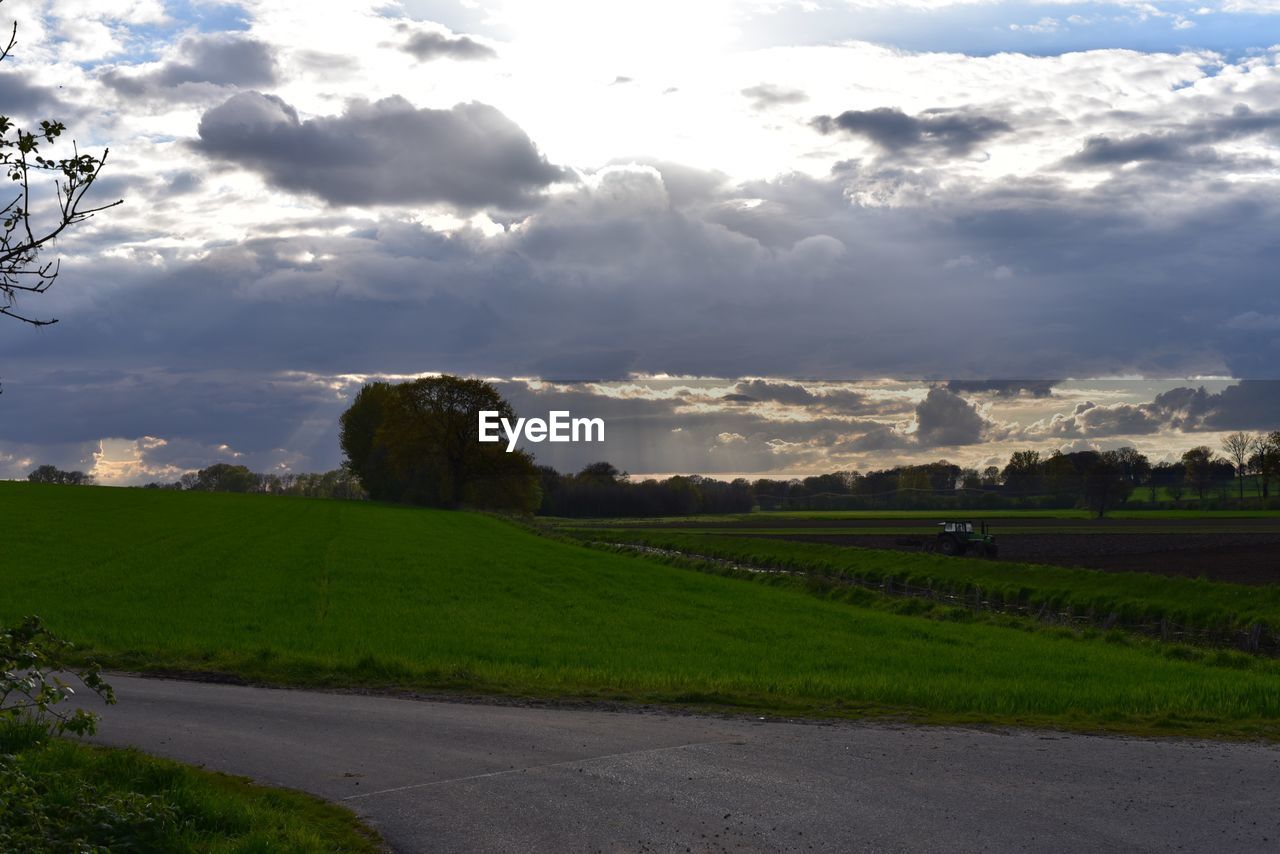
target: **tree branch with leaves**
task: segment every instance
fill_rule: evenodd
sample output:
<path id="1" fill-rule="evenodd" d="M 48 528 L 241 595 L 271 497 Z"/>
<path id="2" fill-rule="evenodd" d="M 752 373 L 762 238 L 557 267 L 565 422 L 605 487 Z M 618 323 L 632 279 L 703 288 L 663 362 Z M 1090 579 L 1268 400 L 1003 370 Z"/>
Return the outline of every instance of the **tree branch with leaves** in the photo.
<path id="1" fill-rule="evenodd" d="M 0 115 L 0 168 L 13 184 L 11 195 L 0 194 L 0 314 L 36 326 L 55 324 L 56 319 L 41 319 L 19 312 L 16 306 L 20 294 L 41 294 L 48 290 L 59 275 L 58 259 L 46 260 L 45 253 L 66 229 L 81 223 L 102 211 L 123 204 L 123 199 L 97 206 L 85 206 L 85 196 L 98 178 L 107 161 L 109 149 L 105 149 L 100 157 L 80 152 L 73 140 L 71 157 L 44 157 L 40 146 L 54 144 L 67 130 L 61 121 L 40 120 L 38 130 L 23 129 L 10 116 Z M 57 208 L 43 217 L 32 209 L 33 185 L 45 177 L 52 177 Z M 18 24 L 14 22 L 8 42 L 0 51 L 0 63 L 9 57 L 17 43 Z"/>
<path id="2" fill-rule="evenodd" d="M 78 706 L 69 710 L 59 705 L 72 699 L 75 693 L 67 677 L 74 676 L 83 686 L 109 704 L 116 702 L 113 690 L 103 679 L 96 663 L 81 664 L 73 658 L 73 644 L 52 635 L 38 617 L 30 616 L 16 626 L 6 628 L 0 625 L 0 719 L 25 718 L 39 723 L 49 731 L 59 734 L 69 732 L 79 735 L 94 734 L 98 716 Z"/>

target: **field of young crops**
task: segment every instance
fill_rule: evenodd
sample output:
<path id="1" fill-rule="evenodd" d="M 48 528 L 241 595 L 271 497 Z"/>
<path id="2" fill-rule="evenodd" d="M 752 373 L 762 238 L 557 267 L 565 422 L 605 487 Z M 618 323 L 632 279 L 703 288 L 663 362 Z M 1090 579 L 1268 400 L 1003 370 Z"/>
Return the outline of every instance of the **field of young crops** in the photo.
<path id="1" fill-rule="evenodd" d="M 670 703 L 811 715 L 891 714 L 915 720 L 1021 723 L 1092 729 L 1280 737 L 1280 662 L 1265 657 L 1157 643 L 1114 632 L 1082 632 L 1038 625 L 1029 620 L 975 618 L 968 609 L 889 600 L 867 591 L 816 586 L 790 577 L 729 578 L 537 535 L 513 523 L 481 515 L 325 500 L 1 483 L 0 512 L 6 520 L 0 621 L 38 613 L 56 630 L 117 669 L 221 672 L 277 684 L 386 687 Z M 1155 597 L 1158 591 L 1111 591 L 1098 595 Z"/>

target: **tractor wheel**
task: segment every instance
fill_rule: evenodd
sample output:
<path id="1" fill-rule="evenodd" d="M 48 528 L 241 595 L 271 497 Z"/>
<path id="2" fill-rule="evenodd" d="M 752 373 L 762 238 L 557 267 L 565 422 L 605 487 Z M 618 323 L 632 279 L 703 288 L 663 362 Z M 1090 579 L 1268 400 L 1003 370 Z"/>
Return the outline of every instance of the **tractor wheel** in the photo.
<path id="1" fill-rule="evenodd" d="M 998 559 L 998 547 L 995 543 L 987 545 L 987 551 L 986 556 L 990 559 Z"/>
<path id="2" fill-rule="evenodd" d="M 938 539 L 938 549 L 942 554 L 950 556 L 958 555 L 960 552 L 960 548 L 959 544 L 955 538 L 949 536 Z"/>

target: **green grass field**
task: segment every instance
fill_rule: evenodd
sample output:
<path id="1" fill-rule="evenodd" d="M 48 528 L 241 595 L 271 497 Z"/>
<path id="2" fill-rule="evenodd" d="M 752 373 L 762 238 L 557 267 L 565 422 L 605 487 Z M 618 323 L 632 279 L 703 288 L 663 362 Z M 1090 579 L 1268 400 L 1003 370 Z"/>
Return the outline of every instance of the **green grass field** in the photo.
<path id="1" fill-rule="evenodd" d="M 757 583 L 696 572 L 538 536 L 508 522 L 479 515 L 322 500 L 0 483 L 0 512 L 7 521 L 0 620 L 39 613 L 52 628 L 116 668 L 218 671 L 274 683 L 460 690 L 532 696 L 617 699 L 817 715 L 889 714 L 922 721 L 981 721 L 1144 732 L 1280 737 L 1280 663 L 1233 653 L 1205 653 L 1117 637 L 1085 637 L 1015 621 L 1010 627 L 973 622 L 958 608 L 952 621 L 897 614 L 806 592 L 803 583 Z"/>
<path id="2" fill-rule="evenodd" d="M 0 754 L 10 754 L 0 761 L 4 774 L 0 786 L 0 849 L 11 851 L 110 851 L 201 852 L 205 854 L 248 854 L 252 852 L 375 852 L 383 850 L 379 841 L 350 811 L 298 792 L 256 786 L 243 779 L 196 769 L 134 751 L 89 746 L 62 739 L 14 744 L 10 734 L 23 729 L 0 721 Z"/>
<path id="3" fill-rule="evenodd" d="M 649 524 L 638 522 L 632 527 L 562 522 L 555 528 L 570 533 L 620 530 L 659 531 L 675 533 L 730 534 L 737 536 L 767 536 L 803 533 L 807 535 L 847 536 L 886 535 L 930 535 L 937 531 L 937 527 L 916 525 L 836 526 L 774 527 L 763 525 L 736 527 L 708 525 L 700 526 L 697 521 L 680 524 Z M 1148 526 L 1133 525 L 1122 528 L 1083 524 L 1049 526 L 1023 525 L 999 533 L 1024 535 L 1035 534 L 1170 534 L 1168 525 Z M 1202 534 L 1221 533 L 1271 533 L 1280 531 L 1275 522 L 1270 520 L 1241 520 L 1231 524 L 1224 520 L 1220 525 L 1196 525 L 1193 532 Z"/>
<path id="4" fill-rule="evenodd" d="M 1201 628 L 1228 627 L 1239 629 L 1258 623 L 1280 627 L 1280 585 L 1248 586 L 1142 573 L 1112 573 L 1062 567 L 874 549 L 851 549 L 840 546 L 744 536 L 739 531 L 609 530 L 566 529 L 567 533 L 582 539 L 644 545 L 760 566 L 804 570 L 827 575 L 847 574 L 878 583 L 886 579 L 919 586 L 929 585 L 961 591 L 979 589 L 990 595 L 1039 607 L 1043 604 L 1103 616 L 1113 613 L 1125 621 L 1168 619 L 1178 624 Z"/>
<path id="5" fill-rule="evenodd" d="M 815 519 L 836 522 L 844 520 L 934 520 L 951 517 L 976 520 L 1017 518 L 1022 519 L 1057 519 L 1090 520 L 1095 515 L 1084 509 L 991 510 L 965 509 L 961 510 L 814 510 L 758 511 L 748 514 L 708 514 L 693 516 L 594 519 L 546 518 L 547 522 L 558 525 L 581 526 L 632 527 L 646 525 L 667 525 L 683 523 L 746 522 L 760 523 L 768 520 Z M 1234 520 L 1243 519 L 1280 520 L 1280 510 L 1204 510 L 1189 508 L 1152 510 L 1119 510 L 1107 512 L 1108 519 L 1161 521 L 1165 520 L 1198 519 Z"/>

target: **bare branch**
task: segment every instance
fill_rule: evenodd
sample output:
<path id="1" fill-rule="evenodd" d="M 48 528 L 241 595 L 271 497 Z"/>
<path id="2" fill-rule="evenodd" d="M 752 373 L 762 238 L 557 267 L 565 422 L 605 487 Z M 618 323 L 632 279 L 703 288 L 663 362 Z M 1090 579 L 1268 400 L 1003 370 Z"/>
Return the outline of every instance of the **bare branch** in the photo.
<path id="1" fill-rule="evenodd" d="M 10 305 L 5 307 L 0 307 L 0 315 L 6 316 L 31 325 L 37 327 L 52 325 L 57 323 L 59 319 L 40 320 L 22 315 L 13 311 Z"/>
<path id="2" fill-rule="evenodd" d="M 7 44 L 0 53 L 0 62 L 7 58 L 13 48 L 16 45 L 17 23 L 16 20 L 13 24 L 9 40 Z"/>

